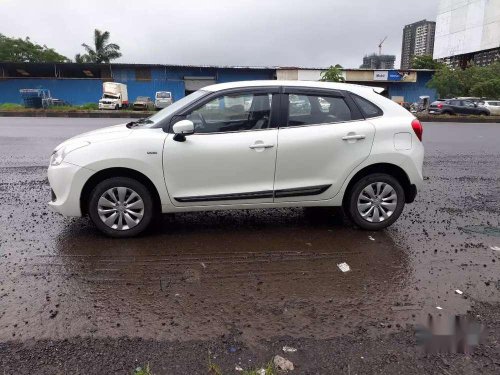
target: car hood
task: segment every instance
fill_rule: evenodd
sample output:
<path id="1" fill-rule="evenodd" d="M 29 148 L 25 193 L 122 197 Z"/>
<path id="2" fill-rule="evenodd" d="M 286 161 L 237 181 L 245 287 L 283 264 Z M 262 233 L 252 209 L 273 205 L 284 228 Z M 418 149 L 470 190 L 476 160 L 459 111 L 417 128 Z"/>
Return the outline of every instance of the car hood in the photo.
<path id="1" fill-rule="evenodd" d="M 92 143 L 117 139 L 126 137 L 131 134 L 132 130 L 127 128 L 126 124 L 118 124 L 120 125 L 115 125 L 80 134 L 69 139 L 63 142 L 55 148 L 58 149 L 74 141 L 86 141 Z"/>

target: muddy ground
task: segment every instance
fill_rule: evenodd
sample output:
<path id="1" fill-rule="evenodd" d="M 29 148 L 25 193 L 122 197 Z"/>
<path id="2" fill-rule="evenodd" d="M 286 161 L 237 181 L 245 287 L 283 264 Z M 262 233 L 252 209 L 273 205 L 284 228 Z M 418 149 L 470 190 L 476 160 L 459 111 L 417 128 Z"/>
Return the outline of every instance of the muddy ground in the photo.
<path id="1" fill-rule="evenodd" d="M 401 218 L 390 228 L 379 233 L 356 230 L 338 215 L 333 217 L 320 212 L 289 209 L 166 215 L 158 226 L 144 237 L 125 240 L 108 239 L 96 231 L 88 219 L 67 219 L 51 212 L 46 205 L 51 193 L 45 176 L 50 151 L 64 139 L 87 130 L 118 123 L 120 119 L 0 118 L 0 374 L 85 374 L 132 373 L 136 367 L 149 363 L 154 374 L 206 374 L 210 357 L 227 374 L 235 373 L 236 364 L 247 370 L 265 365 L 278 353 L 292 361 L 299 374 L 363 373 L 406 374 L 437 373 L 449 374 L 500 373 L 500 252 L 492 249 L 500 245 L 500 124 L 425 124 L 425 185 L 414 203 L 406 207 Z M 414 327 L 430 314 L 443 318 L 467 313 L 485 326 L 482 343 L 468 354 L 425 355 L 416 343 Z M 343 274 L 336 265 L 344 261 L 352 270 Z M 295 353 L 282 353 L 284 344 L 298 349 Z"/>

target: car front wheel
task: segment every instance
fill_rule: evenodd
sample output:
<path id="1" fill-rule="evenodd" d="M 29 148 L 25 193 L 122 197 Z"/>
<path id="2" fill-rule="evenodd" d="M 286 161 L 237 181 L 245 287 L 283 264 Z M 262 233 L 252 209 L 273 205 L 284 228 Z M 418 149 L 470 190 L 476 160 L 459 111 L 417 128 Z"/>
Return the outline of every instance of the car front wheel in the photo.
<path id="1" fill-rule="evenodd" d="M 348 199 L 348 212 L 350 217 L 355 224 L 363 229 L 370 230 L 379 230 L 387 227 L 394 223 L 400 215 L 404 207 L 405 201 L 405 193 L 399 181 L 393 177 L 389 175 L 381 173 L 376 173 L 364 177 L 355 183 L 350 192 Z"/>
<path id="2" fill-rule="evenodd" d="M 91 193 L 88 210 L 91 219 L 98 229 L 107 235 L 120 238 L 136 236 L 145 230 L 149 225 L 153 217 L 154 211 L 153 199 L 148 189 L 141 183 L 136 180 L 125 177 L 115 177 L 104 180 L 95 187 Z"/>

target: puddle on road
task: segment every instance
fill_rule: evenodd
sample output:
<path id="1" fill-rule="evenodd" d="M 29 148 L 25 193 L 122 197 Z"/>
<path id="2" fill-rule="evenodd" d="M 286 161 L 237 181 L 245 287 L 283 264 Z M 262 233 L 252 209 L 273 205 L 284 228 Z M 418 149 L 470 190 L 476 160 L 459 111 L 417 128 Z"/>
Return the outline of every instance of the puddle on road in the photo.
<path id="1" fill-rule="evenodd" d="M 496 227 L 486 226 L 467 226 L 459 229 L 463 230 L 462 231 L 470 233 L 474 233 L 483 234 L 489 236 L 500 237 L 500 228 Z"/>

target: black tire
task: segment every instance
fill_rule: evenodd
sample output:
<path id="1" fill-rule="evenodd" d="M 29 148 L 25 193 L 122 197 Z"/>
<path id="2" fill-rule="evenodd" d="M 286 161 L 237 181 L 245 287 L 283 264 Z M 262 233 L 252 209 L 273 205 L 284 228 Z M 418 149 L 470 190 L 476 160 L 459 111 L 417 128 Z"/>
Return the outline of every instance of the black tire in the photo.
<path id="1" fill-rule="evenodd" d="M 446 115 L 450 115 L 450 116 L 455 114 L 450 111 L 446 110 L 444 111 L 440 114 Z"/>
<path id="2" fill-rule="evenodd" d="M 120 238 L 133 237 L 138 235 L 148 228 L 155 214 L 155 209 L 152 195 L 146 186 L 134 179 L 126 177 L 115 177 L 104 180 L 95 186 L 90 195 L 88 210 L 90 218 L 98 229 L 105 234 L 112 237 Z M 129 189 L 138 194 L 143 203 L 143 215 L 139 222 L 132 228 L 120 230 L 111 227 L 104 223 L 99 214 L 98 209 L 99 200 L 103 194 L 110 189 L 121 187 Z"/>
<path id="3" fill-rule="evenodd" d="M 390 175 L 382 173 L 375 173 L 364 177 L 355 183 L 349 191 L 346 202 L 345 210 L 352 222 L 359 227 L 366 230 L 381 230 L 393 224 L 399 217 L 403 210 L 405 203 L 405 194 L 403 188 L 397 179 Z M 389 217 L 380 222 L 371 222 L 364 218 L 358 210 L 358 199 L 362 191 L 371 184 L 376 184 L 374 183 L 381 182 L 386 184 L 393 188 L 396 194 L 396 206 Z"/>

